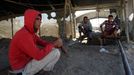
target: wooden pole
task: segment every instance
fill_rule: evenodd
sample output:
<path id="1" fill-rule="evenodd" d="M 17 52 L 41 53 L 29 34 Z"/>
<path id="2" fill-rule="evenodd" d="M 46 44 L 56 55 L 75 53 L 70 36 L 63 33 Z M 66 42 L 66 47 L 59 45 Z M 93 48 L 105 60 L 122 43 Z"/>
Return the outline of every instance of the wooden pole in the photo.
<path id="1" fill-rule="evenodd" d="M 66 34 L 65 30 L 66 22 L 65 20 L 66 16 L 67 4 L 67 0 L 65 0 L 64 11 L 63 24 L 61 26 L 61 35 L 60 35 L 62 39 L 65 39 L 66 35 L 64 34 Z"/>
<path id="2" fill-rule="evenodd" d="M 129 44 L 130 39 L 129 38 L 128 25 L 128 20 L 126 10 L 126 1 L 124 0 L 124 10 L 125 22 L 125 32 L 127 37 L 127 41 Z"/>
<path id="3" fill-rule="evenodd" d="M 71 7 L 70 0 L 69 2 L 69 9 L 70 19 L 70 23 L 71 35 L 71 40 L 73 36 L 73 31 L 72 28 L 73 30 L 72 19 L 72 15 L 71 10 L 72 12 Z"/>
<path id="4" fill-rule="evenodd" d="M 72 22 L 72 26 L 73 38 L 77 37 L 76 36 L 76 32 L 75 28 L 76 24 L 75 13 L 75 11 L 70 0 L 69 0 L 70 4 L 69 2 L 70 6 L 72 15 L 72 20 L 71 18 Z"/>
<path id="5" fill-rule="evenodd" d="M 11 18 L 11 29 L 12 35 L 11 33 L 12 37 L 13 39 L 14 31 L 13 20 L 13 18 Z"/>
<path id="6" fill-rule="evenodd" d="M 61 18 L 57 16 L 56 19 L 57 19 L 58 27 L 58 37 L 61 37 Z"/>
<path id="7" fill-rule="evenodd" d="M 72 14 L 73 16 L 73 26 L 74 34 L 74 38 L 76 38 L 76 29 L 75 31 L 76 27 L 76 20 L 75 16 L 75 12 L 74 9 Z"/>

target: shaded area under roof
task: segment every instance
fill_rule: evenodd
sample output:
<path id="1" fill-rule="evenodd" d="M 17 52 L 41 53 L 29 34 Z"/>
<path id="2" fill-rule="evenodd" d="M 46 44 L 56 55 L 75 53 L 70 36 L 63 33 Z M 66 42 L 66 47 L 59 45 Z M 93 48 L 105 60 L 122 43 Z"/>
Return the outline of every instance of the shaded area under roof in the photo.
<path id="1" fill-rule="evenodd" d="M 23 15 L 24 11 L 29 8 L 31 8 L 41 11 L 47 11 L 51 10 L 52 11 L 63 10 L 64 8 L 65 0 L 1 0 L 0 3 L 0 20 L 10 18 L 10 17 Z M 71 2 L 73 6 L 73 7 L 77 8 L 78 7 L 89 6 L 103 4 L 116 3 L 120 3 L 120 0 L 71 0 Z M 115 6 L 114 4 L 113 6 Z"/>

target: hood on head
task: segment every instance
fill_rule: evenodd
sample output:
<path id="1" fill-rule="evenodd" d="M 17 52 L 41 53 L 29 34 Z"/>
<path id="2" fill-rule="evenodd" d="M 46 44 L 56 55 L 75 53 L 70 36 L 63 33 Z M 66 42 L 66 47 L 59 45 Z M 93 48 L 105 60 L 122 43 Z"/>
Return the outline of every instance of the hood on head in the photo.
<path id="1" fill-rule="evenodd" d="M 24 14 L 24 26 L 29 32 L 34 33 L 35 33 L 34 30 L 34 24 L 35 20 L 38 15 L 42 15 L 41 14 L 40 12 L 33 9 L 27 9 Z"/>

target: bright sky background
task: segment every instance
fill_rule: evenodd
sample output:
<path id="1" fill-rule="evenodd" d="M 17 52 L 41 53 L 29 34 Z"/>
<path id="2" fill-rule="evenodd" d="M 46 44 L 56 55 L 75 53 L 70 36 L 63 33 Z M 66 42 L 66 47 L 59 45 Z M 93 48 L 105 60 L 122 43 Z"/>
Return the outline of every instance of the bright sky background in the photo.
<path id="1" fill-rule="evenodd" d="M 76 11 L 75 16 L 76 14 L 76 18 L 87 13 L 94 12 L 96 12 L 96 10 L 83 10 L 81 11 Z"/>
<path id="2" fill-rule="evenodd" d="M 134 16 L 134 14 L 132 12 L 129 17 L 129 21 L 132 21 Z"/>
<path id="3" fill-rule="evenodd" d="M 94 18 L 96 19 L 91 19 L 90 21 L 93 27 L 100 27 L 100 24 L 104 22 L 104 21 L 108 19 L 106 18 Z"/>

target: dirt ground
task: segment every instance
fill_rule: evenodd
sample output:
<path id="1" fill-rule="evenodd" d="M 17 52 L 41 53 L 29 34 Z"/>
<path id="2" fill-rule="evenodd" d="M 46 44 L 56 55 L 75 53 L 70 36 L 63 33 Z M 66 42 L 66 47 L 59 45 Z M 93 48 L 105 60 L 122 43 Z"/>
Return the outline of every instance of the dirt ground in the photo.
<path id="1" fill-rule="evenodd" d="M 130 68 L 131 68 L 133 75 L 134 73 L 134 43 L 132 44 L 133 43 L 128 44 L 124 43 L 125 51 L 126 49 L 126 54 L 128 58 L 130 64 Z"/>
<path id="2" fill-rule="evenodd" d="M 60 59 L 55 66 L 54 70 L 48 74 L 47 75 L 125 75 L 124 72 L 123 66 L 121 58 L 118 47 L 115 45 L 107 45 L 103 47 L 111 53 L 99 53 L 100 47 L 99 45 L 91 45 L 83 44 L 76 42 L 78 43 L 71 42 L 72 44 L 68 43 L 66 44 L 68 51 L 69 56 L 64 55 L 66 54 L 61 53 L 61 57 Z M 8 54 L 8 47 L 10 40 L 11 39 L 5 40 L 4 38 L 5 42 L 1 40 L 0 41 L 0 75 L 7 75 L 7 67 L 9 66 L 8 61 L 7 52 Z M 129 56 L 129 60 L 133 71 L 134 73 L 134 51 L 131 50 L 130 52 L 128 49 L 130 55 Z M 46 72 L 37 75 L 45 75 Z"/>
<path id="3" fill-rule="evenodd" d="M 115 52 L 115 53 L 110 50 L 114 50 L 113 49 L 109 49 L 112 46 L 105 46 L 105 47 L 107 50 L 108 48 L 111 53 L 105 54 L 107 53 L 100 53 L 99 51 L 100 47 L 98 46 L 92 46 L 79 44 L 75 44 L 73 45 L 68 48 L 69 52 L 69 57 L 67 57 L 63 55 L 62 56 L 60 60 L 55 67 L 52 75 L 124 75 L 124 72 L 121 60 L 120 54 L 119 54 Z M 115 47 L 114 49 L 116 49 Z"/>

